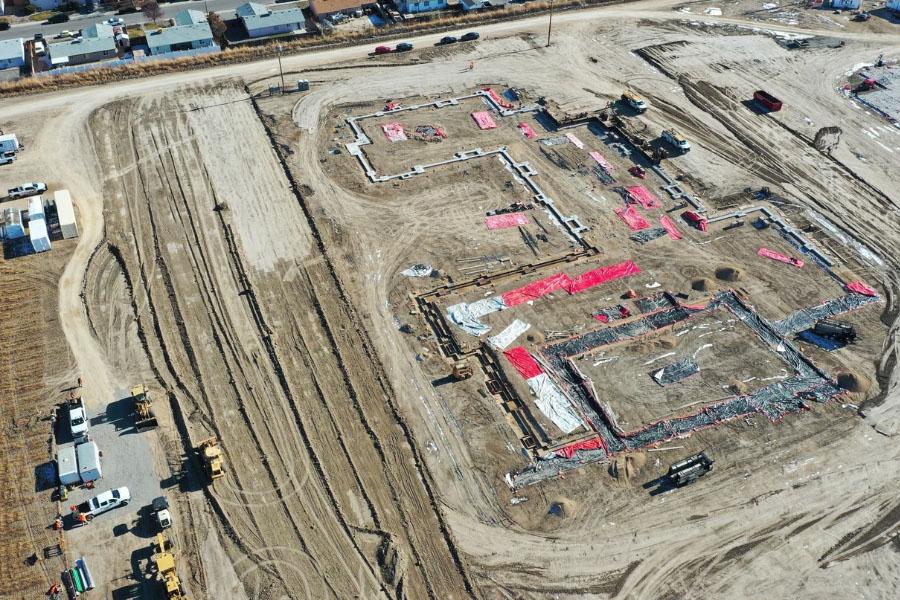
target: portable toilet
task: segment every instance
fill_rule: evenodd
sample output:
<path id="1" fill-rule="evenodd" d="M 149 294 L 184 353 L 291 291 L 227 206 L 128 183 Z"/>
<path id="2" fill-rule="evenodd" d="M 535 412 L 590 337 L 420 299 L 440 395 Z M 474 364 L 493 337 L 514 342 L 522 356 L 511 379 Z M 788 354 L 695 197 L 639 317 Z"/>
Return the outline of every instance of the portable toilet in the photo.
<path id="1" fill-rule="evenodd" d="M 48 251 L 51 249 L 51 245 L 45 220 L 41 218 L 29 220 L 29 232 L 31 244 L 36 253 Z"/>
<path id="2" fill-rule="evenodd" d="M 57 465 L 59 481 L 61 485 L 72 485 L 80 482 L 79 468 L 77 463 L 76 450 L 74 444 L 67 444 L 59 447 L 57 454 Z"/>
<path id="3" fill-rule="evenodd" d="M 29 220 L 44 219 L 45 217 L 45 212 L 43 200 L 41 196 L 35 196 L 30 200 L 29 207 Z"/>
<path id="4" fill-rule="evenodd" d="M 64 239 L 71 239 L 79 236 L 72 200 L 68 190 L 59 190 L 54 193 L 54 201 L 56 206 L 58 219 L 62 235 Z"/>
<path id="5" fill-rule="evenodd" d="M 99 480 L 102 476 L 102 472 L 100 460 L 99 450 L 95 442 L 89 441 L 76 446 L 77 460 L 80 479 L 83 483 Z"/>
<path id="6" fill-rule="evenodd" d="M 25 236 L 25 230 L 22 221 L 20 210 L 15 208 L 8 208 L 3 210 L 2 219 L 4 234 L 4 238 L 11 240 L 21 238 Z"/>
<path id="7" fill-rule="evenodd" d="M 309 81 L 305 79 L 301 79 L 297 81 L 297 90 L 300 91 L 308 91 L 310 86 L 309 85 Z"/>

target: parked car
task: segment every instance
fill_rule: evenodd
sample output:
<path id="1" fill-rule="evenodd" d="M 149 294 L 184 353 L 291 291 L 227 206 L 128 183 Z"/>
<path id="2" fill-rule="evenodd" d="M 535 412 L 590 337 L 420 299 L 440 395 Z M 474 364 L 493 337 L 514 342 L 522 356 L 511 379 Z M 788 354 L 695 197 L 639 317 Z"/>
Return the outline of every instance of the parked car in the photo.
<path id="1" fill-rule="evenodd" d="M 437 44 L 438 46 L 443 45 L 447 45 L 456 43 L 458 40 L 456 37 L 452 36 L 446 36 L 442 38 L 441 38 L 439 42 Z"/>
<path id="2" fill-rule="evenodd" d="M 33 39 L 35 42 L 44 40 L 44 34 L 40 32 L 36 33 L 35 32 Z"/>
<path id="3" fill-rule="evenodd" d="M 460 41 L 474 41 L 480 39 L 480 34 L 477 32 L 469 32 L 460 37 Z"/>
<path id="4" fill-rule="evenodd" d="M 75 32 L 74 32 L 70 30 L 64 30 L 60 32 L 55 36 L 55 37 L 59 39 L 70 38 L 75 36 Z"/>
<path id="5" fill-rule="evenodd" d="M 70 16 L 66 13 L 58 13 L 51 16 L 47 19 L 47 23 L 52 24 L 56 24 L 68 22 L 70 20 Z"/>
<path id="6" fill-rule="evenodd" d="M 413 44 L 405 42 L 402 43 L 399 43 L 395 48 L 396 53 L 397 52 L 404 52 L 411 51 L 413 48 Z"/>
<path id="7" fill-rule="evenodd" d="M 44 43 L 41 41 L 34 41 L 34 51 L 35 55 L 40 56 L 44 56 L 46 49 Z"/>
<path id="8" fill-rule="evenodd" d="M 43 193 L 48 189 L 45 183 L 35 182 L 29 182 L 8 190 L 8 196 L 13 199 L 26 197 Z"/>
<path id="9" fill-rule="evenodd" d="M 78 505 L 77 508 L 78 512 L 85 515 L 89 518 L 93 518 L 103 513 L 118 507 L 127 505 L 131 499 L 128 487 L 121 487 L 116 489 L 106 491 Z"/>
<path id="10" fill-rule="evenodd" d="M 120 26 L 125 25 L 125 23 L 124 19 L 118 17 L 114 17 L 109 19 L 108 18 L 107 24 L 114 26 Z"/>
<path id="11" fill-rule="evenodd" d="M 393 52 L 392 51 L 390 47 L 381 45 L 382 46 L 377 46 L 374 51 L 374 54 L 378 55 L 385 54 Z"/>
<path id="12" fill-rule="evenodd" d="M 0 31 L 4 31 L 9 30 L 11 26 L 9 22 L 6 20 L 0 20 Z"/>
<path id="13" fill-rule="evenodd" d="M 83 403 L 80 399 L 74 402 L 70 402 L 68 409 L 68 418 L 70 430 L 73 439 L 77 444 L 87 440 L 88 428 L 88 423 Z"/>

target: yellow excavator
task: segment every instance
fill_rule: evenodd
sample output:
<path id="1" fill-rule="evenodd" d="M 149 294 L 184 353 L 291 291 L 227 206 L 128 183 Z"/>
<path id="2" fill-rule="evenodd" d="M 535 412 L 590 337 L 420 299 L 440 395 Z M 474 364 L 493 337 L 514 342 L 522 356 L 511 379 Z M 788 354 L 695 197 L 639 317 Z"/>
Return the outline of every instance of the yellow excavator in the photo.
<path id="1" fill-rule="evenodd" d="M 158 421 L 152 410 L 151 401 L 148 390 L 145 385 L 141 384 L 132 388 L 131 392 L 134 403 L 135 428 L 138 432 L 142 432 L 158 427 Z"/>

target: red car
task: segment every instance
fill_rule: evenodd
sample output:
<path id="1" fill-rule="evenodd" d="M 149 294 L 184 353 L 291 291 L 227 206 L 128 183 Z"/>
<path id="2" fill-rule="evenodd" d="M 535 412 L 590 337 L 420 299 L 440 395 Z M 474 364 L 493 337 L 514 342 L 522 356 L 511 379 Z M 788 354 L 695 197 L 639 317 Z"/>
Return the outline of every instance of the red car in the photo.
<path id="1" fill-rule="evenodd" d="M 374 51 L 375 56 L 376 55 L 386 54 L 392 52 L 392 49 L 390 47 L 381 45 L 382 46 L 377 46 Z"/>

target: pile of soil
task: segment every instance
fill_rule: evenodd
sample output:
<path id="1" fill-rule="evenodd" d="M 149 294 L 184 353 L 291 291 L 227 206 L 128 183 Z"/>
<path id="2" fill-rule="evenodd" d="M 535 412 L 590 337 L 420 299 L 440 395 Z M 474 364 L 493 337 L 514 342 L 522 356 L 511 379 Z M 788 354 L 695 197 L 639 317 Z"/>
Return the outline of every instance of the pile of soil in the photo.
<path id="1" fill-rule="evenodd" d="M 837 382 L 839 387 L 852 393 L 864 396 L 868 393 L 871 387 L 871 382 L 868 378 L 856 374 L 852 372 L 843 372 L 838 375 Z"/>
<path id="2" fill-rule="evenodd" d="M 693 281 L 691 286 L 694 291 L 699 291 L 703 292 L 710 291 L 715 289 L 715 283 L 708 278 L 701 278 Z"/>
<path id="3" fill-rule="evenodd" d="M 715 270 L 715 277 L 723 281 L 734 282 L 742 280 L 743 275 L 742 271 L 736 267 L 721 267 Z"/>

